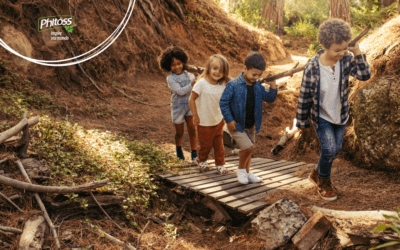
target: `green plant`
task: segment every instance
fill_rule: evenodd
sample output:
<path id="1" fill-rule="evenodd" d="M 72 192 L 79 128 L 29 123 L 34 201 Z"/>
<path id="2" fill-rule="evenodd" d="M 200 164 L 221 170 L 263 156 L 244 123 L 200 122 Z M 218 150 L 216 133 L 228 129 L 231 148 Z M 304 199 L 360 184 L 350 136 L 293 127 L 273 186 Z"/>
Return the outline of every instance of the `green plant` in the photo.
<path id="1" fill-rule="evenodd" d="M 316 37 L 318 33 L 318 29 L 316 28 L 314 24 L 313 24 L 308 20 L 301 20 L 301 21 L 294 24 L 293 26 L 289 27 L 284 27 L 284 29 L 288 36 L 296 37 L 297 38 L 301 36 L 312 38 Z"/>
<path id="2" fill-rule="evenodd" d="M 400 235 L 400 223 L 399 225 L 400 219 L 400 211 L 398 206 L 396 209 L 398 216 L 398 217 L 386 215 L 383 215 L 386 220 L 390 220 L 392 221 L 392 225 L 379 225 L 374 228 L 371 232 L 377 232 L 375 231 L 382 232 L 388 229 L 392 229 L 394 231 L 399 235 Z M 391 241 L 369 249 L 370 250 L 378 249 L 386 247 L 400 244 L 400 241 Z"/>
<path id="3" fill-rule="evenodd" d="M 234 13 L 241 17 L 243 21 L 247 22 L 255 27 L 257 27 L 262 19 L 261 11 L 262 11 L 264 5 L 264 1 L 258 0 L 244 0 L 242 1 L 237 1 L 235 2 L 235 6 L 232 11 Z"/>

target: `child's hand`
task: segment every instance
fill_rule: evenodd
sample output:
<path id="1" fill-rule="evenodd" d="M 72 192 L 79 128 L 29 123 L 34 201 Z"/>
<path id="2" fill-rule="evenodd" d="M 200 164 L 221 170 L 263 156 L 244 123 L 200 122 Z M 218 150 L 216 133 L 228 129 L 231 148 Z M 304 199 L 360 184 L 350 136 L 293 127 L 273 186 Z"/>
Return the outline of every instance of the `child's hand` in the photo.
<path id="1" fill-rule="evenodd" d="M 269 85 L 270 85 L 270 88 L 275 89 L 277 88 L 276 84 L 276 80 L 274 80 L 270 82 L 264 82 Z"/>
<path id="2" fill-rule="evenodd" d="M 352 47 L 348 47 L 347 49 L 351 52 L 352 52 L 354 56 L 360 55 L 361 53 L 361 49 L 360 51 L 359 44 L 357 43 Z"/>
<path id="3" fill-rule="evenodd" d="M 194 126 L 198 126 L 200 122 L 199 116 L 198 115 L 194 115 L 193 118 L 193 124 Z"/>
<path id="4" fill-rule="evenodd" d="M 236 127 L 236 121 L 233 121 L 229 123 L 228 122 L 227 126 L 229 130 L 229 131 L 233 132 L 237 130 Z"/>

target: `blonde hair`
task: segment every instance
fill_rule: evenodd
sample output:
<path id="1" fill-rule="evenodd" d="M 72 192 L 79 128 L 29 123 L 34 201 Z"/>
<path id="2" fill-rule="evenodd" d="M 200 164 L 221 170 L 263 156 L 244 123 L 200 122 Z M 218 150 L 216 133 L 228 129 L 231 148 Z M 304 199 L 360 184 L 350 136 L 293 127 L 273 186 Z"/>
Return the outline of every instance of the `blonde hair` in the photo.
<path id="1" fill-rule="evenodd" d="M 222 55 L 220 54 L 211 55 L 206 65 L 205 71 L 201 74 L 200 78 L 204 78 L 210 74 L 211 69 L 211 65 L 215 60 L 219 62 L 220 66 L 220 70 L 222 71 L 223 76 L 219 81 L 219 83 L 221 83 L 225 85 L 230 79 L 229 76 L 229 64 L 228 60 Z"/>
<path id="2" fill-rule="evenodd" d="M 320 44 L 327 49 L 329 49 L 333 43 L 338 44 L 342 44 L 343 42 L 347 42 L 351 40 L 352 37 L 351 28 L 349 24 L 341 19 L 335 18 L 331 18 L 326 20 L 319 26 L 318 37 L 318 39 Z"/>

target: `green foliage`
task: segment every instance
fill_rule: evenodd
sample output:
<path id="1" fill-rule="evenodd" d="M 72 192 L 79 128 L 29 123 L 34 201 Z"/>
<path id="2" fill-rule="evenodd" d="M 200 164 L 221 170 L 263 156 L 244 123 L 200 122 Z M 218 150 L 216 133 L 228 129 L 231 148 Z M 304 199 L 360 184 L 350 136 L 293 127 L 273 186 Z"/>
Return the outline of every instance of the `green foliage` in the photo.
<path id="1" fill-rule="evenodd" d="M 400 235 L 400 223 L 399 225 L 400 219 L 400 211 L 398 206 L 396 209 L 398 216 L 398 217 L 393 216 L 383 215 L 384 216 L 386 220 L 390 220 L 392 221 L 392 225 L 379 225 L 372 230 L 371 232 L 377 232 L 375 231 L 382 232 L 388 229 L 391 229 L 399 235 Z M 400 241 L 391 241 L 369 249 L 370 250 L 380 249 L 386 247 L 400 244 Z"/>
<path id="2" fill-rule="evenodd" d="M 309 57 L 311 57 L 315 55 L 318 51 L 322 49 L 322 47 L 319 42 L 318 39 L 315 39 L 308 47 L 307 54 L 308 52 Z"/>
<path id="3" fill-rule="evenodd" d="M 316 37 L 318 33 L 318 29 L 316 28 L 314 24 L 313 24 L 308 20 L 304 20 L 306 21 L 301 20 L 301 21 L 294 24 L 293 26 L 289 27 L 284 27 L 285 31 L 286 32 L 288 36 L 296 37 L 297 38 L 301 36 L 312 38 Z"/>
<path id="4" fill-rule="evenodd" d="M 303 20 L 303 22 L 311 23 L 316 27 L 318 27 L 320 23 L 324 20 L 328 18 L 329 14 L 329 1 L 323 0 L 289 0 L 285 2 L 284 8 L 285 12 L 285 17 L 288 23 L 291 20 Z"/>
<path id="5" fill-rule="evenodd" d="M 235 1 L 234 7 L 232 11 L 234 13 L 241 17 L 243 21 L 244 21 L 256 27 L 258 26 L 262 19 L 261 12 L 265 2 L 261 0 L 245 0 L 241 1 Z"/>
<path id="6" fill-rule="evenodd" d="M 352 27 L 360 31 L 365 28 L 368 24 L 371 24 L 372 28 L 376 28 L 382 25 L 387 19 L 392 17 L 397 14 L 397 1 L 391 5 L 385 8 L 381 9 L 379 5 L 354 5 L 350 7 L 350 11 L 351 17 Z"/>

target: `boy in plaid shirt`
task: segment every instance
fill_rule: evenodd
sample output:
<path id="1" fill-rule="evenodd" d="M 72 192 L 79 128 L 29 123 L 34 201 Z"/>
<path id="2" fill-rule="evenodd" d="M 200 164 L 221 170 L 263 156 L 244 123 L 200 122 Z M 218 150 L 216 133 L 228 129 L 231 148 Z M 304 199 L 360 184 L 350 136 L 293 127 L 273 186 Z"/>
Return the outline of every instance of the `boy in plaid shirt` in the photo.
<path id="1" fill-rule="evenodd" d="M 303 131 L 310 126 L 309 119 L 310 118 L 321 145 L 321 152 L 319 160 L 315 168 L 309 176 L 309 180 L 317 186 L 318 193 L 322 199 L 330 201 L 337 199 L 336 189 L 332 185 L 330 178 L 332 162 L 340 151 L 345 130 L 346 123 L 349 117 L 348 84 L 350 75 L 362 81 L 368 80 L 371 76 L 371 71 L 365 55 L 361 53 L 359 45 L 355 43 L 354 47 L 347 47 L 352 37 L 350 25 L 346 22 L 340 19 L 331 18 L 325 21 L 319 26 L 318 39 L 323 48 L 312 58 L 305 68 L 301 86 L 296 115 L 297 121 L 297 127 Z M 348 53 L 349 50 L 352 54 Z"/>

